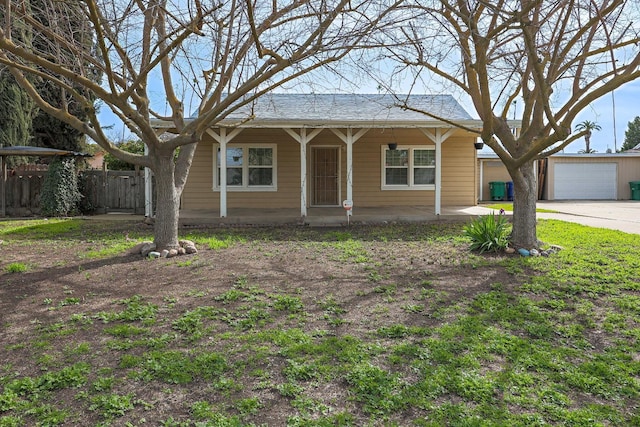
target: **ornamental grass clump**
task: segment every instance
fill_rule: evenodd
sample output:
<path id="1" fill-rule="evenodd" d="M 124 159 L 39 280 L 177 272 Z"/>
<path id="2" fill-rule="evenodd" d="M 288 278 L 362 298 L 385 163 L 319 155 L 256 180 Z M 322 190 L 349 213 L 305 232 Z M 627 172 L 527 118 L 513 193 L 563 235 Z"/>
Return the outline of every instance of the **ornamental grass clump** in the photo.
<path id="1" fill-rule="evenodd" d="M 491 214 L 478 217 L 469 224 L 465 225 L 464 230 L 465 235 L 471 239 L 471 250 L 477 250 L 481 253 L 486 252 L 497 252 L 505 249 L 508 245 L 511 231 L 511 227 L 505 216 L 502 214 L 497 215 L 492 212 Z"/>

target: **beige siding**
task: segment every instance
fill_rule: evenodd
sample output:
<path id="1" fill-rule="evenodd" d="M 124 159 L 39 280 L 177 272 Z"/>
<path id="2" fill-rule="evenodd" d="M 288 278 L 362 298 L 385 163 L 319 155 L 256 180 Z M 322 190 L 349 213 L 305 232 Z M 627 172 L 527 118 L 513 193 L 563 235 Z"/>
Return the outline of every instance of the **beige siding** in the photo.
<path id="1" fill-rule="evenodd" d="M 434 145 L 419 129 L 389 130 L 371 129 L 353 145 L 354 162 L 353 173 L 353 198 L 355 206 L 369 207 L 382 206 L 434 206 L 435 190 L 382 190 L 382 147 L 393 141 L 401 145 Z M 277 208 L 294 208 L 300 206 L 300 146 L 285 132 L 278 129 L 246 129 L 236 136 L 229 145 L 244 144 L 277 143 L 277 192 L 228 192 L 228 208 L 262 207 Z M 474 138 L 461 130 L 442 144 L 442 205 L 474 205 L 477 199 L 476 152 L 473 146 Z M 219 193 L 213 190 L 214 156 L 214 140 L 208 136 L 198 147 L 182 199 L 182 209 L 219 209 Z M 334 146 L 340 148 L 340 201 L 346 198 L 347 179 L 346 162 L 346 146 L 331 130 L 323 130 L 309 145 L 307 152 L 307 164 L 310 171 L 312 146 Z M 311 198 L 311 182 L 306 182 L 309 199 Z"/>
<path id="2" fill-rule="evenodd" d="M 640 156 L 616 155 L 584 155 L 582 156 L 553 156 L 549 158 L 548 176 L 546 181 L 547 185 L 545 189 L 545 199 L 550 200 L 555 200 L 553 184 L 554 180 L 554 165 L 558 163 L 617 163 L 617 200 L 629 200 L 631 196 L 629 181 L 640 181 Z"/>
<path id="3" fill-rule="evenodd" d="M 477 200 L 476 189 L 477 185 L 476 180 L 476 151 L 473 144 L 476 139 L 463 136 L 453 137 L 444 142 L 442 146 L 442 206 L 456 206 L 475 205 Z"/>
<path id="4" fill-rule="evenodd" d="M 186 185 L 184 189 L 181 201 L 181 207 L 184 209 L 218 209 L 217 199 L 214 201 L 212 188 L 213 186 L 213 169 L 212 165 L 213 147 L 211 140 L 205 140 L 198 144 Z"/>
<path id="5" fill-rule="evenodd" d="M 627 200 L 631 199 L 631 194 L 629 182 L 634 181 L 640 181 L 640 157 L 632 157 L 630 158 L 621 158 L 618 163 L 618 199 Z"/>
<path id="6" fill-rule="evenodd" d="M 482 201 L 491 201 L 490 192 L 490 182 L 498 181 L 507 182 L 512 181 L 512 180 L 506 168 L 500 159 L 481 159 L 479 162 L 479 168 L 482 168 L 482 181 L 478 176 L 478 187 L 482 186 L 482 188 L 479 192 L 478 199 Z M 480 169 L 478 173 L 480 175 Z"/>

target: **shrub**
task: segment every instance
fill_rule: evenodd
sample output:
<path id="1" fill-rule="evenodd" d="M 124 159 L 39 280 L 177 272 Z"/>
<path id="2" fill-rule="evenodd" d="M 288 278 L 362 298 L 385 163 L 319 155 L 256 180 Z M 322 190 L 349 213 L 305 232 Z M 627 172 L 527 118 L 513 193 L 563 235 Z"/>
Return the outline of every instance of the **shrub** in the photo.
<path id="1" fill-rule="evenodd" d="M 108 170 L 132 170 L 136 169 L 134 165 L 123 161 L 116 157 L 111 154 L 107 153 L 105 156 L 105 162 Z M 139 154 L 144 154 L 144 143 L 139 140 L 130 140 L 128 141 L 123 141 L 117 144 L 118 148 L 130 153 Z"/>
<path id="2" fill-rule="evenodd" d="M 91 214 L 96 211 L 96 207 L 92 201 L 92 197 L 90 197 L 90 191 L 91 187 L 89 181 L 91 179 L 89 174 L 81 172 L 78 176 L 78 190 L 82 196 L 78 204 L 78 210 L 80 214 Z"/>
<path id="3" fill-rule="evenodd" d="M 82 196 L 78 188 L 78 179 L 76 171 L 75 162 L 74 158 L 59 158 L 57 156 L 49 166 L 49 169 L 43 183 L 41 201 L 42 214 L 46 216 L 66 216 L 77 212 L 79 202 Z"/>
<path id="4" fill-rule="evenodd" d="M 464 234 L 471 239 L 471 250 L 479 250 L 481 254 L 486 251 L 491 251 L 496 252 L 502 250 L 508 246 L 511 228 L 504 214 L 496 215 L 492 212 L 491 214 L 478 217 L 464 227 Z"/>

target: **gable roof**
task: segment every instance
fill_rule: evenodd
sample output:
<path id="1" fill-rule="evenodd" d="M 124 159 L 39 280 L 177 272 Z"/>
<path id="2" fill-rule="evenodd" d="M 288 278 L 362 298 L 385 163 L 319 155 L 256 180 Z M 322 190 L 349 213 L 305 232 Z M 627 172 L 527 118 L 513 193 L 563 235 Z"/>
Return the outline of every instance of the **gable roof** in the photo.
<path id="1" fill-rule="evenodd" d="M 267 93 L 251 103 L 237 109 L 213 126 L 218 127 L 228 126 L 245 128 L 270 127 L 274 128 L 295 127 L 369 127 L 373 128 L 398 127 L 445 127 L 450 128 L 456 126 L 433 118 L 420 112 L 400 108 L 398 99 L 406 100 L 407 105 L 418 110 L 428 112 L 452 122 L 475 128 L 482 127 L 482 122 L 471 117 L 452 95 L 400 95 L 396 96 L 384 94 L 311 94 Z M 161 128 L 173 128 L 172 122 L 155 122 L 154 126 Z"/>
<path id="2" fill-rule="evenodd" d="M 244 118 L 253 113 L 255 117 L 254 121 L 258 122 L 281 121 L 322 123 L 347 122 L 379 122 L 383 123 L 400 122 L 419 122 L 434 121 L 434 119 L 422 113 L 403 109 L 398 106 L 398 100 L 391 95 L 369 94 L 268 94 L 259 98 L 252 104 L 243 107 L 229 115 L 228 119 L 239 119 Z M 412 95 L 399 97 L 407 100 L 407 104 L 416 109 L 428 112 L 452 121 L 465 121 L 473 119 L 451 95 Z"/>

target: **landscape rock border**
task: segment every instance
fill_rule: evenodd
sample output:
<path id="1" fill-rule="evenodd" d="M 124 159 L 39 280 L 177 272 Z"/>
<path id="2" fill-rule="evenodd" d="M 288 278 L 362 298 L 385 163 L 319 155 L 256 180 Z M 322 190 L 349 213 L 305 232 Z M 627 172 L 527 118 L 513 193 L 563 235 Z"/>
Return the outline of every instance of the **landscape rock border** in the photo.
<path id="1" fill-rule="evenodd" d="M 505 253 L 510 254 L 517 253 L 523 257 L 535 257 L 540 256 L 547 257 L 556 253 L 564 249 L 562 246 L 556 245 L 552 245 L 547 249 L 543 250 L 539 250 L 535 248 L 530 249 L 522 248 L 517 249 L 508 245 L 505 249 Z"/>
<path id="2" fill-rule="evenodd" d="M 178 255 L 193 254 L 197 254 L 198 251 L 194 242 L 189 240 L 179 240 L 179 246 L 177 249 L 163 250 L 160 252 L 156 251 L 157 248 L 155 243 L 150 241 L 146 241 L 139 243 L 126 252 L 130 255 L 139 254 L 144 257 L 155 258 L 171 258 Z"/>

